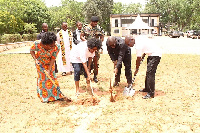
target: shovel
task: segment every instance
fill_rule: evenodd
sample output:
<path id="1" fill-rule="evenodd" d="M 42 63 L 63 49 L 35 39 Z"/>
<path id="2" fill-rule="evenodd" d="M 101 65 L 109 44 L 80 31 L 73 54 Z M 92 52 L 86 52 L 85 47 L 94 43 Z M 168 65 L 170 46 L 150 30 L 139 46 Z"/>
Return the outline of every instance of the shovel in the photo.
<path id="1" fill-rule="evenodd" d="M 127 97 L 129 96 L 132 97 L 135 93 L 135 89 L 132 88 L 132 85 L 133 85 L 135 80 L 135 75 L 132 81 L 132 84 L 131 86 L 127 87 L 124 88 L 123 95 Z"/>
<path id="2" fill-rule="evenodd" d="M 115 102 L 115 101 L 112 94 L 113 90 L 113 82 L 115 78 L 115 72 L 113 75 L 113 79 L 110 78 L 110 94 L 111 92 L 110 102 Z"/>

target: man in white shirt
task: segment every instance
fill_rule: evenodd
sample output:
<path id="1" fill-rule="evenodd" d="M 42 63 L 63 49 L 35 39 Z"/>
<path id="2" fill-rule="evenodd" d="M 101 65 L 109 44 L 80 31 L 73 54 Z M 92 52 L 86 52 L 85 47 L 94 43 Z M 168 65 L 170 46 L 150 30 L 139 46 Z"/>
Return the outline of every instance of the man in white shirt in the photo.
<path id="1" fill-rule="evenodd" d="M 95 55 L 95 51 L 99 50 L 101 48 L 102 42 L 99 40 L 101 39 L 91 38 L 86 41 L 81 42 L 73 47 L 70 54 L 70 60 L 74 69 L 74 77 L 76 89 L 76 95 L 79 95 L 79 85 L 80 75 L 83 70 L 84 74 L 84 75 L 86 79 L 87 85 L 88 87 L 90 84 L 90 72 L 89 72 L 92 60 L 92 59 Z M 87 64 L 88 62 L 88 66 Z"/>
<path id="2" fill-rule="evenodd" d="M 138 72 L 141 60 L 142 60 L 143 55 L 148 55 L 147 62 L 147 67 L 145 83 L 145 88 L 141 90 L 138 91 L 143 92 L 147 92 L 147 95 L 143 97 L 145 99 L 154 98 L 155 90 L 155 74 L 162 55 L 161 49 L 157 46 L 153 40 L 153 39 L 148 38 L 146 35 L 140 35 L 135 38 L 135 42 L 136 54 L 137 57 L 136 62 L 136 69 L 134 74 L 134 78 Z"/>
<path id="3" fill-rule="evenodd" d="M 71 74 L 73 69 L 71 64 L 70 61 L 70 51 L 72 47 L 72 45 L 70 41 L 70 37 L 72 36 L 72 33 L 68 30 L 67 23 L 65 22 L 62 23 L 62 28 L 57 34 L 57 42 L 61 47 L 61 48 L 58 54 L 58 61 L 57 65 L 58 67 L 58 72 L 61 72 L 62 74 L 62 76 L 66 76 L 68 72 L 69 73 Z"/>

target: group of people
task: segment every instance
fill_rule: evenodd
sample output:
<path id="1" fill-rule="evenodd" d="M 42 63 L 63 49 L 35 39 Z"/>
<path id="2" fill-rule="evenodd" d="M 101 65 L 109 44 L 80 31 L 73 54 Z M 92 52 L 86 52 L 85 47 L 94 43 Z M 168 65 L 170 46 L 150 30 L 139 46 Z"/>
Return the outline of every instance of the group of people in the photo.
<path id="1" fill-rule="evenodd" d="M 102 43 L 104 40 L 104 33 L 102 29 L 98 24 L 99 18 L 96 16 L 92 16 L 90 24 L 84 27 L 80 21 L 76 23 L 77 28 L 74 32 L 70 32 L 67 27 L 67 23 L 63 22 L 62 24 L 62 28 L 56 35 L 52 32 L 48 32 L 48 26 L 45 22 L 42 26 L 43 31 L 39 34 L 37 39 L 41 41 L 35 41 L 33 45 L 31 46 L 30 51 L 31 54 L 34 59 L 38 74 L 37 89 L 37 93 L 42 102 L 48 102 L 58 100 L 62 100 L 63 96 L 61 92 L 55 87 L 59 87 L 56 76 L 55 71 L 55 61 L 57 57 L 58 72 L 62 72 L 63 77 L 68 73 L 74 72 L 74 78 L 76 89 L 75 95 L 79 96 L 79 85 L 80 75 L 83 73 L 86 79 L 87 86 L 89 86 L 91 81 L 91 71 L 93 70 L 94 78 L 93 76 L 93 81 L 97 83 L 99 78 L 97 78 L 99 65 L 100 51 L 102 48 Z M 107 38 L 106 44 L 108 53 L 114 65 L 115 81 L 113 86 L 119 86 L 122 63 L 123 61 L 125 68 L 125 74 L 127 81 L 128 87 L 132 89 L 133 80 L 132 76 L 131 63 L 131 47 L 135 45 L 137 56 L 136 65 L 136 69 L 134 73 L 134 77 L 135 77 L 139 69 L 140 63 L 143 58 L 142 57 L 146 54 L 148 54 L 147 63 L 147 69 L 145 83 L 145 88 L 139 91 L 143 92 L 147 92 L 147 95 L 142 98 L 146 99 L 153 98 L 155 91 L 155 76 L 156 70 L 161 58 L 161 50 L 152 43 L 148 43 L 152 41 L 147 37 L 146 38 L 136 37 L 131 35 L 125 37 L 125 40 L 120 37 L 111 36 Z M 47 77 L 50 76 L 53 80 L 53 82 Z M 42 67 L 48 72 L 49 73 L 45 73 Z"/>

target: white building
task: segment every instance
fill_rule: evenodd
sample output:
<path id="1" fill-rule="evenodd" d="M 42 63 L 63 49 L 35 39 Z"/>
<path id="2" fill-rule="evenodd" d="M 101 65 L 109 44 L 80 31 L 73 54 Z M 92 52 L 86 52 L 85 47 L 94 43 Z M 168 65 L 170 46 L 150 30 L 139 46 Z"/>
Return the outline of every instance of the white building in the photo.
<path id="1" fill-rule="evenodd" d="M 152 28 L 153 29 L 147 30 L 149 29 L 125 29 L 128 27 L 134 22 L 137 16 L 137 14 L 111 14 L 110 16 L 111 34 L 113 36 L 125 36 L 129 34 L 139 34 L 143 33 L 148 34 L 157 33 L 155 34 L 161 35 L 160 26 L 160 14 L 156 13 L 149 14 L 145 13 L 143 13 L 139 15 L 142 19 L 144 23 L 145 22 L 148 26 Z"/>

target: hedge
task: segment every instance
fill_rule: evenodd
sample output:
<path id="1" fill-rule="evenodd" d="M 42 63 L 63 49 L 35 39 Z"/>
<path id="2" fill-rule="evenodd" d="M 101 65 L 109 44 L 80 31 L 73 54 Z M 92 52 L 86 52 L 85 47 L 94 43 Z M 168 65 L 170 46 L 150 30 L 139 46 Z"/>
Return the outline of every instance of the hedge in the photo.
<path id="1" fill-rule="evenodd" d="M 24 35 L 16 34 L 5 34 L 1 36 L 0 37 L 0 43 L 4 44 L 17 42 L 28 41 L 35 41 L 37 38 L 37 33 L 32 33 L 34 34 L 22 34 Z"/>

